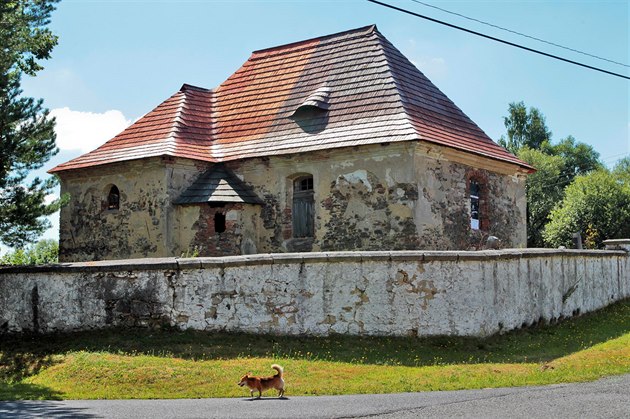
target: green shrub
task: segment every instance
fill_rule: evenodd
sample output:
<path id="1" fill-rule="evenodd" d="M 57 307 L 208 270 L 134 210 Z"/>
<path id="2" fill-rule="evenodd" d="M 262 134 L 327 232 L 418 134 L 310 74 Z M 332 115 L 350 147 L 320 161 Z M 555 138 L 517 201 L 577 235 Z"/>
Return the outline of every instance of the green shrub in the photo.
<path id="1" fill-rule="evenodd" d="M 566 188 L 564 199 L 551 211 L 550 220 L 543 232 L 543 237 L 546 243 L 552 247 L 562 246 L 571 246 L 573 233 L 580 232 L 585 239 L 585 244 L 590 248 L 600 248 L 604 239 L 627 238 L 630 234 L 630 183 L 619 174 L 602 169 L 585 175 L 579 176 Z"/>
<path id="2" fill-rule="evenodd" d="M 46 240 L 41 240 L 33 245 L 22 249 L 17 249 L 0 257 L 0 265 L 39 265 L 44 264 L 57 263 L 58 261 L 59 246 L 57 241 L 50 239 L 44 239 Z"/>

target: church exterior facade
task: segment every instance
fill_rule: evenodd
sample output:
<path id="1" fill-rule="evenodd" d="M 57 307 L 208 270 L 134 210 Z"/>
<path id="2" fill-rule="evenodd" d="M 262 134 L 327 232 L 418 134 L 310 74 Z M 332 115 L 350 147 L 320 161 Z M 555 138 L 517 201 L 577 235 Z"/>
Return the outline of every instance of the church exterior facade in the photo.
<path id="1" fill-rule="evenodd" d="M 71 202 L 60 211 L 60 260 L 71 261 L 190 255 L 215 256 L 276 252 L 425 249 L 436 250 L 476 249 L 489 234 L 499 237 L 505 247 L 526 247 L 526 177 L 533 169 L 496 144 L 372 26 L 254 52 L 247 62 L 220 86 L 212 90 L 186 85 L 124 131 L 94 151 L 51 169 L 61 179 L 62 193 L 69 193 Z"/>

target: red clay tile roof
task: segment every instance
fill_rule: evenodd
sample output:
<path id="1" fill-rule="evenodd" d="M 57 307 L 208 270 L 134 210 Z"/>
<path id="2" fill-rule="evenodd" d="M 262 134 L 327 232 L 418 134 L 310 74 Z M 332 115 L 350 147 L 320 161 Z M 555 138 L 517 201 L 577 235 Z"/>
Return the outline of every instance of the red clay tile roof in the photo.
<path id="1" fill-rule="evenodd" d="M 185 85 L 175 94 L 111 140 L 95 150 L 52 169 L 50 173 L 126 160 L 165 155 L 214 162 L 378 143 L 417 140 L 426 141 L 515 164 L 527 170 L 532 168 L 495 143 L 391 44 L 373 25 L 345 32 L 254 52 L 247 62 L 214 91 Z"/>
<path id="2" fill-rule="evenodd" d="M 200 160 L 213 161 L 211 154 L 211 113 L 212 91 L 187 85 L 183 85 L 180 91 L 176 93 L 115 137 L 96 149 L 70 161 L 57 166 L 50 173 L 128 160 L 166 155 L 186 157 Z"/>

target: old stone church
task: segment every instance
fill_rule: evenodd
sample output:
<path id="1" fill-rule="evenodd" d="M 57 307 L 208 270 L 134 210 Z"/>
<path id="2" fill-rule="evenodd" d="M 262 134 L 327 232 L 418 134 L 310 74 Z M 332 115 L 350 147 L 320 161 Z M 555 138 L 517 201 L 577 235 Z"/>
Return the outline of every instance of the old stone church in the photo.
<path id="1" fill-rule="evenodd" d="M 60 257 L 63 262 L 122 258 L 175 256 L 196 251 L 203 256 L 302 251 L 437 249 L 468 249 L 489 234 L 499 237 L 506 247 L 523 247 L 526 243 L 526 212 L 525 181 L 532 168 L 496 144 L 412 64 L 375 27 L 371 26 L 254 52 L 241 68 L 214 90 L 186 85 L 121 133 L 97 149 L 49 170 L 60 177 L 62 193 L 70 193 L 70 203 L 60 211 Z"/>

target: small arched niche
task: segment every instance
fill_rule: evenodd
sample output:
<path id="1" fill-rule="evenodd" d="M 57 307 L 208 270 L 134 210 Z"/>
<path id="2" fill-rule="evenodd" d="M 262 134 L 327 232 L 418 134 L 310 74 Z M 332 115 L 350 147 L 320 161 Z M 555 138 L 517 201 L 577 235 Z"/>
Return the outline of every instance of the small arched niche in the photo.
<path id="1" fill-rule="evenodd" d="M 110 185 L 106 190 L 107 194 L 106 199 L 106 210 L 119 210 L 120 206 L 120 193 L 119 188 L 115 185 Z"/>

